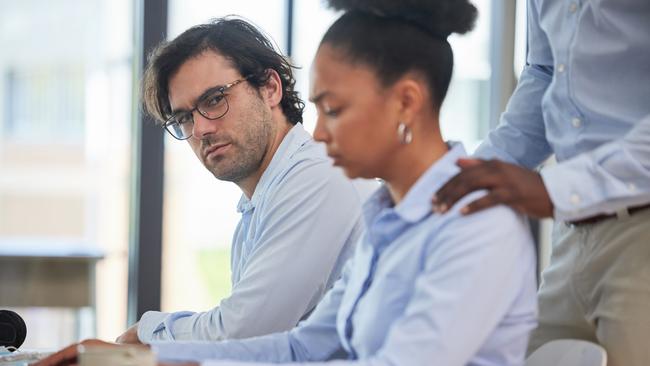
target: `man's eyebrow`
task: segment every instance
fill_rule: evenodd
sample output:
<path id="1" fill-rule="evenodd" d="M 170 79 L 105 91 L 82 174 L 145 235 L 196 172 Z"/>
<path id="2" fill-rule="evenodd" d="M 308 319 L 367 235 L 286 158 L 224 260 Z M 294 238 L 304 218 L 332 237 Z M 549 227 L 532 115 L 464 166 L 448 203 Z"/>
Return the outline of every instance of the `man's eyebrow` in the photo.
<path id="1" fill-rule="evenodd" d="M 199 104 L 198 103 L 212 94 L 217 91 L 224 88 L 224 85 L 218 85 L 216 86 L 215 86 L 205 90 L 195 101 L 195 104 Z"/>
<path id="2" fill-rule="evenodd" d="M 195 106 L 201 101 L 210 95 L 224 87 L 223 85 L 218 85 L 207 89 L 197 98 L 195 100 L 193 104 Z M 173 114 L 184 112 L 188 112 L 188 110 L 186 109 L 174 109 L 173 108 L 172 113 Z"/>
<path id="3" fill-rule="evenodd" d="M 319 103 L 323 98 L 330 94 L 330 92 L 328 91 L 324 91 L 314 96 L 309 97 L 309 101 L 315 104 Z"/>

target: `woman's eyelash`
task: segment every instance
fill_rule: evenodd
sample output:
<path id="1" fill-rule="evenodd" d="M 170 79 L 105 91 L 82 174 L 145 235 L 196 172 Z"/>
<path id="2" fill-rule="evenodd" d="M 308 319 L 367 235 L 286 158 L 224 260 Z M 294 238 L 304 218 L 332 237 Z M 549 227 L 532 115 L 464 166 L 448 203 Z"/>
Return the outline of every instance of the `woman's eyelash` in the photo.
<path id="1" fill-rule="evenodd" d="M 339 111 L 338 109 L 329 108 L 327 109 L 323 109 L 323 111 L 326 115 L 331 116 L 335 116 L 337 115 Z"/>

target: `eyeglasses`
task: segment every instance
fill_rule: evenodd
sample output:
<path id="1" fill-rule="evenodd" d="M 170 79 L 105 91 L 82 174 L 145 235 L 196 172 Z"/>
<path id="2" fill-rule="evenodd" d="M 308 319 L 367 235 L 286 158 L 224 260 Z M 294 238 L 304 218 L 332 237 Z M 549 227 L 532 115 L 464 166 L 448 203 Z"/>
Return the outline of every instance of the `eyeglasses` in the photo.
<path id="1" fill-rule="evenodd" d="M 185 140 L 192 137 L 194 124 L 194 111 L 198 111 L 204 118 L 211 120 L 215 120 L 223 117 L 229 110 L 229 105 L 225 94 L 228 90 L 236 85 L 249 79 L 252 76 L 247 76 L 243 78 L 222 86 L 214 87 L 210 89 L 199 99 L 194 108 L 188 111 L 180 111 L 171 115 L 166 121 L 163 126 L 175 139 L 181 140 Z"/>

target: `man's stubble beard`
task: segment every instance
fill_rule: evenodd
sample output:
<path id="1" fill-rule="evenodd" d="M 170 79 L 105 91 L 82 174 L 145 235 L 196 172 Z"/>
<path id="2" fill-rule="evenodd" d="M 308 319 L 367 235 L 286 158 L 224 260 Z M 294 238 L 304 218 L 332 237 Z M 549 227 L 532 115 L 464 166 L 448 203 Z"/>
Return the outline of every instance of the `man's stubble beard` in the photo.
<path id="1" fill-rule="evenodd" d="M 245 179 L 258 172 L 266 156 L 275 130 L 274 123 L 270 112 L 259 106 L 256 106 L 258 110 L 250 114 L 259 118 L 245 118 L 239 123 L 246 123 L 242 127 L 243 134 L 239 135 L 240 140 L 232 140 L 229 150 L 226 155 L 222 155 L 204 162 L 207 169 L 219 180 L 237 183 Z"/>

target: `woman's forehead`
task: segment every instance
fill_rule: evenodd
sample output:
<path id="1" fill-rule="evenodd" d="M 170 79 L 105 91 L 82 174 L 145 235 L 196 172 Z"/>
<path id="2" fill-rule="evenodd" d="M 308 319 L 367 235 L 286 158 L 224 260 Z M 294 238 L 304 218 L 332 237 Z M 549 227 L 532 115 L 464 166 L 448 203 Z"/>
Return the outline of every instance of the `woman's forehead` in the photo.
<path id="1" fill-rule="evenodd" d="M 366 86 L 365 87 L 378 85 L 378 81 L 373 69 L 368 66 L 361 63 L 353 63 L 343 56 L 340 50 L 335 49 L 325 44 L 320 47 L 315 57 L 311 70 L 311 79 L 310 97 L 314 97 L 326 91 L 330 92 L 345 88 Z"/>

